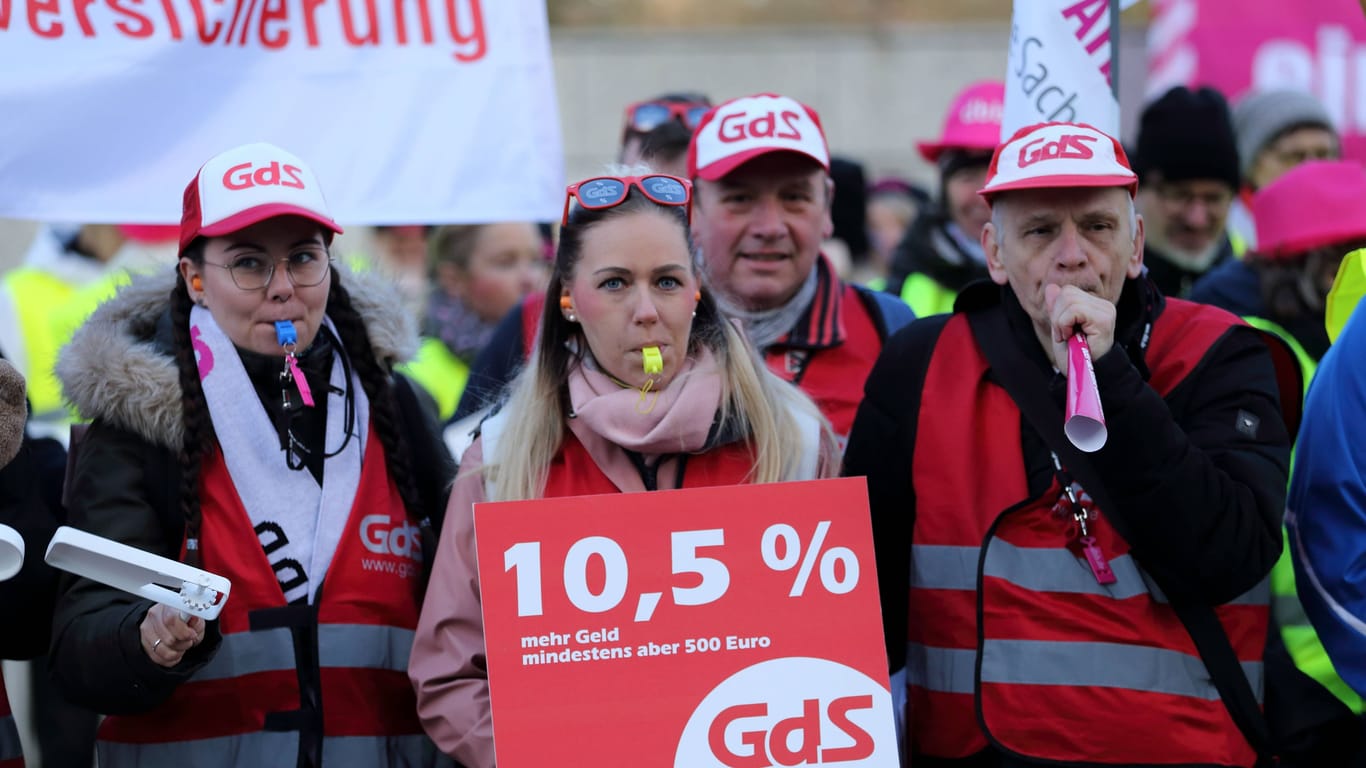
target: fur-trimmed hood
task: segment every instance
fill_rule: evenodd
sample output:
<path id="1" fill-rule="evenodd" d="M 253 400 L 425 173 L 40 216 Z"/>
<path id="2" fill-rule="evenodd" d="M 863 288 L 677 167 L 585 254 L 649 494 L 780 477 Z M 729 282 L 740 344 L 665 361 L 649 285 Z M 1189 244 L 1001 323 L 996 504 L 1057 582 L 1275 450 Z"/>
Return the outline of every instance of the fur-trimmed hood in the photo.
<path id="1" fill-rule="evenodd" d="M 175 284 L 175 272 L 168 271 L 134 278 L 112 298 L 99 306 L 61 351 L 55 370 L 67 401 L 86 419 L 102 419 L 158 445 L 178 451 L 184 438 L 182 398 L 176 363 L 165 342 L 157 338 L 157 326 L 169 307 L 169 297 Z M 411 359 L 419 346 L 414 319 L 404 310 L 402 301 L 392 282 L 374 272 L 354 273 L 334 263 L 357 311 L 365 322 L 371 343 L 385 367 Z"/>

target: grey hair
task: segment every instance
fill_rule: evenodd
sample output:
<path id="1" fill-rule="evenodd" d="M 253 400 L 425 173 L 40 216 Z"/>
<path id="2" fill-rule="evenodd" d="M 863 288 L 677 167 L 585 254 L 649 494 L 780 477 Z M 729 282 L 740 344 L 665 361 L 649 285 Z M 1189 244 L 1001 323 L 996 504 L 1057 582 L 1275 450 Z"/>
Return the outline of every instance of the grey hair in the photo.
<path id="1" fill-rule="evenodd" d="M 995 233 L 997 246 L 1001 246 L 1003 242 L 1004 227 L 1003 222 L 1003 210 L 1006 198 L 998 195 L 992 203 L 992 212 L 991 221 Z M 1137 238 L 1137 214 L 1134 196 L 1126 196 L 1127 202 L 1128 221 L 1131 235 L 1131 243 Z"/>

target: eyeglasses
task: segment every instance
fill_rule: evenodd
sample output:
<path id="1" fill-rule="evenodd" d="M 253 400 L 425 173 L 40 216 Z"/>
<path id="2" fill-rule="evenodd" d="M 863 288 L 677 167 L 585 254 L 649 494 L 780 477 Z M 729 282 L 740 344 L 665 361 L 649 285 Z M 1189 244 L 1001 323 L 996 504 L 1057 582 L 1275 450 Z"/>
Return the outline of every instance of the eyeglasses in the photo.
<path id="1" fill-rule="evenodd" d="M 226 269 L 235 285 L 241 290 L 259 290 L 265 288 L 273 278 L 277 261 L 256 256 L 243 256 L 228 264 L 221 264 L 205 261 L 205 264 Z M 327 277 L 332 260 L 330 256 L 321 257 L 316 254 L 307 252 L 297 252 L 279 261 L 285 262 L 287 276 L 295 287 L 310 287 L 318 285 Z"/>
<path id="2" fill-rule="evenodd" d="M 1206 208 L 1217 211 L 1224 210 L 1230 206 L 1234 196 L 1232 190 L 1225 188 L 1197 190 L 1181 184 L 1159 184 L 1156 191 L 1158 196 L 1163 202 L 1172 207 L 1187 208 L 1198 202 L 1203 204 Z"/>
<path id="3" fill-rule="evenodd" d="M 679 102 L 647 101 L 630 104 L 626 109 L 625 123 L 628 130 L 643 133 L 652 131 L 671 120 L 677 120 L 690 130 L 695 130 L 703 117 L 712 108 L 709 104 L 698 102 Z"/>
<path id="4" fill-rule="evenodd" d="M 617 177 L 606 176 L 590 178 L 567 186 L 562 226 L 568 225 L 571 203 L 576 198 L 580 207 L 590 210 L 601 210 L 619 205 L 626 199 L 632 186 L 640 190 L 648 199 L 662 206 L 685 206 L 685 213 L 690 215 L 691 191 L 691 181 L 670 175 L 655 174 L 643 176 Z"/>

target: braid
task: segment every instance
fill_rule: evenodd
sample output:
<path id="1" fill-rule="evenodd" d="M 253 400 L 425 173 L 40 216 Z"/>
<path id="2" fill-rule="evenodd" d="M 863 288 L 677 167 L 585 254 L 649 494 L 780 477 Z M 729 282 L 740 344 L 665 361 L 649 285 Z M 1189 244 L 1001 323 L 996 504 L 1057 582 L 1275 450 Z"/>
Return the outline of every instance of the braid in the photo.
<path id="1" fill-rule="evenodd" d="M 189 327 L 189 317 L 193 303 L 188 293 L 183 277 L 179 276 L 170 297 L 174 346 L 182 397 L 184 435 L 179 453 L 180 473 L 180 508 L 185 521 L 186 563 L 197 568 L 202 565 L 201 516 L 199 484 L 203 458 L 216 439 L 212 422 L 203 393 Z"/>
<path id="2" fill-rule="evenodd" d="M 402 439 L 397 416 L 397 408 L 389 373 L 378 361 L 363 321 L 352 304 L 350 296 L 341 283 L 337 272 L 333 271 L 327 311 L 338 331 L 346 353 L 354 366 L 370 404 L 370 419 L 385 452 L 387 468 L 396 485 L 410 519 L 426 527 L 428 516 L 421 503 L 421 497 L 414 478 L 407 442 Z"/>

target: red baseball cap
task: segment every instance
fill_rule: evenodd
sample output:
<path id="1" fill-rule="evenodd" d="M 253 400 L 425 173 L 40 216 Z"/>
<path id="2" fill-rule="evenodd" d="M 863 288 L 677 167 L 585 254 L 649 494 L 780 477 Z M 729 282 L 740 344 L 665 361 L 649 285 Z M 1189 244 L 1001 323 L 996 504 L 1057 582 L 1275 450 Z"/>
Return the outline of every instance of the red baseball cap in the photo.
<path id="1" fill-rule="evenodd" d="M 766 93 L 729 100 L 713 108 L 701 120 L 691 139 L 688 156 L 688 176 L 716 182 L 747 161 L 764 154 L 780 151 L 794 152 L 812 158 L 823 168 L 829 170 L 829 151 L 819 117 L 813 109 L 789 97 Z"/>
<path id="2" fill-rule="evenodd" d="M 253 143 L 232 149 L 215 156 L 205 163 L 185 190 L 179 244 L 181 252 L 199 236 L 214 237 L 229 234 L 269 218 L 286 215 L 298 215 L 315 221 L 333 234 L 343 232 L 330 215 L 320 186 L 311 168 L 296 156 L 271 144 Z"/>
<path id="3" fill-rule="evenodd" d="M 1052 122 L 1023 127 L 996 149 L 989 166 L 986 183 L 979 193 L 990 202 L 993 195 L 1005 191 L 1039 188 L 1091 187 L 1126 187 L 1132 196 L 1136 194 L 1138 181 L 1120 141 L 1087 124 Z"/>

